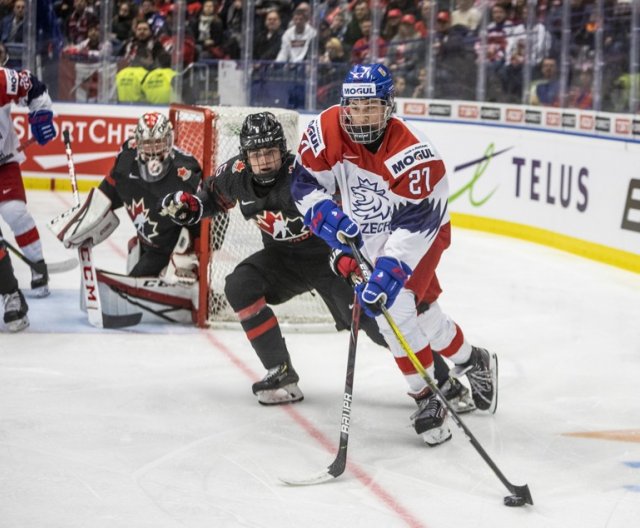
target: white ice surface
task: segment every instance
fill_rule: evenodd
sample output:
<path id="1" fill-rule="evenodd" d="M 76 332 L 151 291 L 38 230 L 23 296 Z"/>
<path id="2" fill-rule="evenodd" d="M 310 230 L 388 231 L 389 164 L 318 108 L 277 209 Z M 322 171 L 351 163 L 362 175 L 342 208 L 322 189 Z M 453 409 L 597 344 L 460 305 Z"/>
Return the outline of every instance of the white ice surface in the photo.
<path id="1" fill-rule="evenodd" d="M 340 479 L 315 487 L 291 488 L 279 483 L 278 476 L 305 477 L 326 467 L 336 454 L 349 334 L 292 334 L 285 336 L 306 397 L 300 405 L 266 408 L 257 404 L 249 386 L 264 373 L 242 332 L 207 331 L 177 326 L 147 325 L 120 331 L 99 331 L 90 327 L 78 307 L 78 270 L 51 276 L 52 296 L 43 300 L 29 298 L 31 327 L 21 334 L 9 335 L 0 322 L 0 528 L 25 528 L 414 527 L 445 528 L 627 528 L 640 526 L 640 276 L 521 241 L 458 229 L 441 266 L 442 306 L 461 325 L 470 341 L 497 352 L 500 363 L 500 397 L 497 415 L 464 415 L 465 422 L 511 482 L 529 485 L 536 505 L 513 510 L 502 505 L 505 488 L 453 423 L 454 440 L 431 450 L 422 444 L 407 419 L 415 407 L 390 355 L 362 337 L 357 356 L 348 469 Z M 33 192 L 28 196 L 50 261 L 72 257 L 45 228 L 46 221 L 72 203 L 70 193 Z M 101 268 L 123 272 L 126 240 L 134 231 L 126 218 L 113 237 L 94 252 Z M 624 430 L 631 441 L 570 437 L 565 433 Z M 14 257 L 13 263 L 23 287 L 28 288 L 29 271 Z"/>

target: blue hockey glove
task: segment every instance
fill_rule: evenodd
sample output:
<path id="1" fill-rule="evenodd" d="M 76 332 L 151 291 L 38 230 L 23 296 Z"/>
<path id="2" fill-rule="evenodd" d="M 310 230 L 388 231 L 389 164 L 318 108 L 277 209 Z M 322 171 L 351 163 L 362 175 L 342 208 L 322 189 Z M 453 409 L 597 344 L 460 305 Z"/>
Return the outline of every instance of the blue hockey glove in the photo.
<path id="1" fill-rule="evenodd" d="M 325 200 L 315 205 L 307 211 L 304 218 L 304 222 L 311 230 L 316 235 L 323 239 L 331 247 L 335 249 L 339 249 L 351 255 L 351 250 L 346 239 L 353 239 L 359 248 L 362 244 L 359 228 L 332 200 Z"/>
<path id="2" fill-rule="evenodd" d="M 36 140 L 40 145 L 44 145 L 56 137 L 56 131 L 53 122 L 53 112 L 49 110 L 37 110 L 37 111 L 29 113 L 28 118 L 32 134 Z"/>
<path id="3" fill-rule="evenodd" d="M 395 258 L 384 256 L 377 259 L 375 267 L 368 282 L 356 286 L 358 297 L 365 312 L 371 317 L 375 317 L 382 313 L 380 305 L 390 308 L 393 304 L 398 294 L 408 279 L 413 270 L 405 263 Z"/>
<path id="4" fill-rule="evenodd" d="M 196 196 L 186 192 L 179 191 L 177 192 L 168 194 L 162 199 L 160 209 L 160 215 L 165 216 L 169 216 L 172 221 L 177 224 L 183 226 L 189 226 L 198 222 L 202 218 L 203 208 L 201 200 Z"/>

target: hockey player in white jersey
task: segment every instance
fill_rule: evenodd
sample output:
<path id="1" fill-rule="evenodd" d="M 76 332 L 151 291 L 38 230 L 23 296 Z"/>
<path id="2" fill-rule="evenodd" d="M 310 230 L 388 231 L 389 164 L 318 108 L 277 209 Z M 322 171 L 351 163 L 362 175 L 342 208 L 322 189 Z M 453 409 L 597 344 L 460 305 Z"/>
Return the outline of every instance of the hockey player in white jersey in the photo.
<path id="1" fill-rule="evenodd" d="M 43 297 L 49 294 L 47 270 L 43 255 L 39 233 L 34 220 L 26 206 L 26 195 L 19 164 L 25 159 L 19 147 L 18 138 L 11 119 L 11 103 L 29 107 L 28 120 L 32 135 L 39 144 L 43 145 L 55 138 L 56 132 L 53 123 L 52 103 L 45 85 L 36 77 L 27 70 L 21 71 L 0 67 L 0 215 L 13 231 L 17 244 L 27 258 L 36 263 L 36 267 L 32 272 L 31 286 L 34 296 Z M 0 52 L 0 61 L 4 60 Z"/>
<path id="2" fill-rule="evenodd" d="M 298 207 L 313 232 L 324 239 L 331 247 L 350 254 L 347 238 L 353 239 L 374 267 L 371 280 L 357 287 L 359 299 L 365 311 L 375 317 L 385 337 L 418 405 L 418 409 L 411 417 L 415 429 L 428 445 L 436 445 L 450 439 L 446 408 L 432 392 L 406 356 L 381 312 L 379 303 L 386 307 L 424 367 L 433 378 L 433 350 L 457 364 L 451 374 L 467 375 L 477 409 L 495 412 L 497 402 L 497 356 L 467 343 L 459 326 L 441 310 L 437 302 L 441 289 L 436 276 L 436 269 L 442 253 L 450 245 L 450 224 L 448 208 L 448 182 L 444 163 L 432 141 L 406 122 L 394 116 L 394 87 L 390 71 L 382 64 L 354 65 L 343 82 L 341 103 L 326 110 L 310 123 L 301 141 L 293 174 L 292 193 Z M 347 261 L 341 267 L 348 270 L 356 267 Z M 353 259 L 345 254 L 342 259 Z"/>

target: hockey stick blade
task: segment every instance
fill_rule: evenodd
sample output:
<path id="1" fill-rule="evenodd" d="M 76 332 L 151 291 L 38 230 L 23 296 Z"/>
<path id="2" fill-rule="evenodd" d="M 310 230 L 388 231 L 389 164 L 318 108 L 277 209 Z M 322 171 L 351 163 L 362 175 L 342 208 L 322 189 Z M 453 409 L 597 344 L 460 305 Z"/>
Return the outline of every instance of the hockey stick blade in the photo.
<path id="1" fill-rule="evenodd" d="M 102 313 L 103 328 L 112 329 L 126 327 L 130 326 L 134 326 L 140 323 L 143 314 L 139 313 L 123 315 L 111 315 Z"/>
<path id="2" fill-rule="evenodd" d="M 35 262 L 28 258 L 17 248 L 12 245 L 7 241 L 3 240 L 4 245 L 17 257 L 35 271 L 41 274 L 45 272 L 45 265 L 41 262 Z M 73 258 L 60 262 L 46 263 L 46 270 L 50 273 L 61 273 L 75 268 L 78 264 L 78 260 Z"/>
<path id="3" fill-rule="evenodd" d="M 290 486 L 308 486 L 320 484 L 334 480 L 338 475 L 332 475 L 329 471 L 329 467 L 328 469 L 320 472 L 315 475 L 311 476 L 307 478 L 300 479 L 283 477 L 279 477 L 279 480 L 283 483 Z"/>
<path id="4" fill-rule="evenodd" d="M 301 479 L 279 477 L 279 480 L 284 483 L 291 486 L 307 486 L 325 483 L 337 478 L 344 473 L 346 466 L 346 439 L 341 438 L 341 443 L 343 443 L 344 447 L 340 446 L 338 454 L 333 462 L 327 469 L 307 478 Z"/>
<path id="5" fill-rule="evenodd" d="M 78 258 L 71 258 L 66 260 L 57 262 L 47 262 L 47 269 L 49 273 L 61 273 L 75 269 L 78 265 Z"/>

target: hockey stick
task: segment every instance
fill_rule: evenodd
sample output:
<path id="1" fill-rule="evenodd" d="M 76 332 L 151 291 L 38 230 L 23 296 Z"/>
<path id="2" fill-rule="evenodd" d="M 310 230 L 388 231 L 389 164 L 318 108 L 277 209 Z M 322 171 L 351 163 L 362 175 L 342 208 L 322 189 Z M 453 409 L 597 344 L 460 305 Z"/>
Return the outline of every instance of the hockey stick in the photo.
<path id="1" fill-rule="evenodd" d="M 526 503 L 533 505 L 532 497 L 528 485 L 516 486 L 507 479 L 456 412 L 452 405 L 444 396 L 413 351 L 401 331 L 384 305 L 380 304 L 379 306 L 387 322 L 391 328 L 398 342 L 419 374 L 426 382 L 429 387 L 440 399 L 444 403 L 456 424 L 465 434 L 476 450 L 503 484 L 512 494 L 504 497 L 504 504 L 508 506 L 522 506 Z M 371 267 L 358 248 L 353 239 L 349 239 L 348 243 L 366 281 L 371 278 Z"/>
<path id="2" fill-rule="evenodd" d="M 46 271 L 50 273 L 62 273 L 74 269 L 78 264 L 78 260 L 75 258 L 68 259 L 63 261 L 55 262 L 50 262 L 45 264 L 32 261 L 16 248 L 9 243 L 8 241 L 4 240 L 4 244 L 21 260 L 36 272 L 42 274 Z"/>
<path id="3" fill-rule="evenodd" d="M 24 142 L 19 145 L 15 152 L 11 152 L 0 156 L 0 164 L 4 163 L 14 157 L 15 154 L 23 151 L 32 144 L 37 141 L 35 137 L 31 137 L 31 138 Z"/>
<path id="4" fill-rule="evenodd" d="M 334 461 L 329 465 L 327 469 L 305 479 L 279 478 L 283 483 L 293 486 L 302 486 L 320 484 L 331 480 L 338 477 L 345 471 L 346 465 L 350 423 L 354 376 L 357 342 L 360 318 L 360 306 L 356 295 L 354 294 L 352 313 L 352 319 L 350 331 L 350 337 L 344 393 L 342 408 L 341 423 L 341 429 L 337 455 Z"/>
<path id="5" fill-rule="evenodd" d="M 92 257 L 91 243 L 84 243 L 78 249 L 78 255 L 81 266 L 81 288 L 87 311 L 89 323 L 93 326 L 100 328 L 117 328 L 135 325 L 140 322 L 142 314 L 136 314 L 116 316 L 103 313 L 101 306 L 95 268 Z M 69 131 L 67 128 L 63 132 L 63 137 L 67 159 L 68 168 L 74 199 L 76 206 L 80 206 L 80 200 L 72 154 Z"/>

